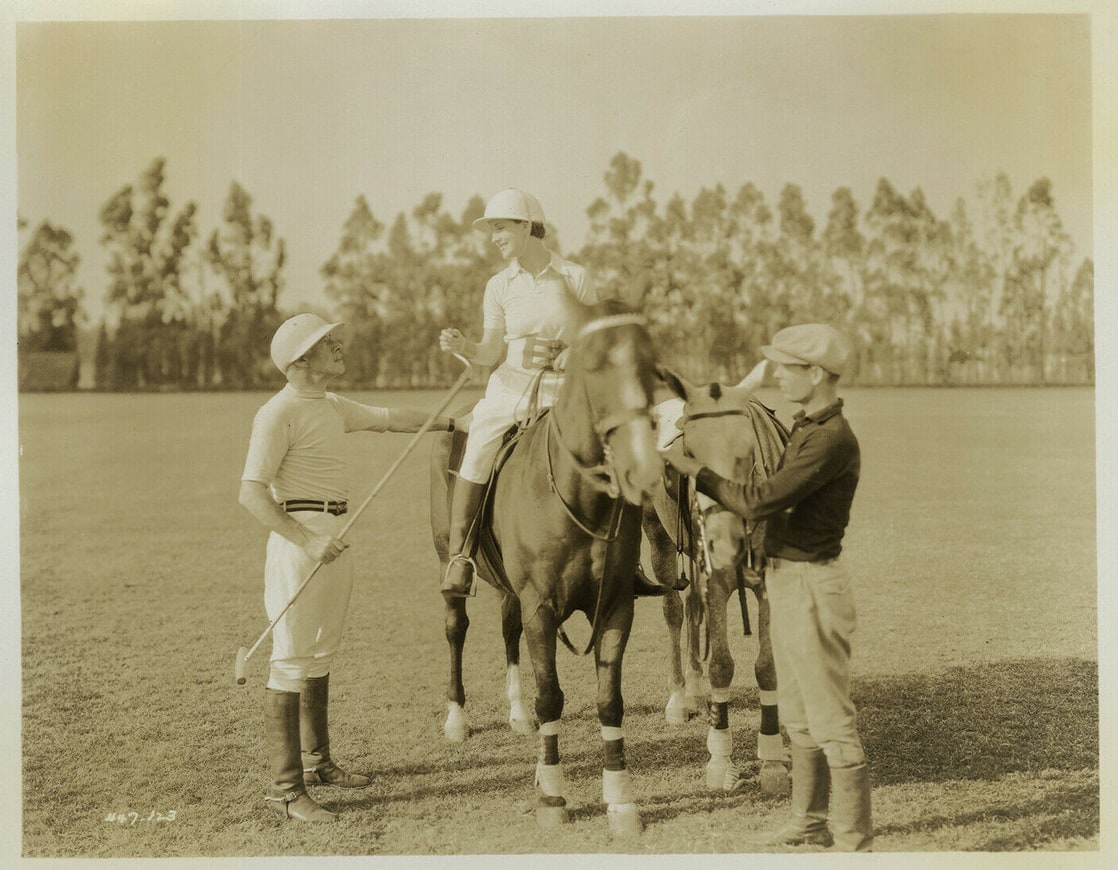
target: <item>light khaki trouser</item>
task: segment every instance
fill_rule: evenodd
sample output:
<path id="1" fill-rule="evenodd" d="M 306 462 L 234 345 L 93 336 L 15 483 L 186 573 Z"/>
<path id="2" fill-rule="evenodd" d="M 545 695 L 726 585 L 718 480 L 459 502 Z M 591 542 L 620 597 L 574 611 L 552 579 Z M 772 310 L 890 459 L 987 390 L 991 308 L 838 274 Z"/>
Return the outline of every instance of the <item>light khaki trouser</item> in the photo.
<path id="1" fill-rule="evenodd" d="M 851 767 L 865 762 L 865 755 L 857 729 L 856 710 L 850 696 L 850 638 L 857 625 L 851 577 L 838 559 L 817 563 L 770 559 L 766 582 L 771 610 L 772 644 L 777 675 L 779 712 L 792 743 L 803 748 L 822 748 L 831 767 Z"/>

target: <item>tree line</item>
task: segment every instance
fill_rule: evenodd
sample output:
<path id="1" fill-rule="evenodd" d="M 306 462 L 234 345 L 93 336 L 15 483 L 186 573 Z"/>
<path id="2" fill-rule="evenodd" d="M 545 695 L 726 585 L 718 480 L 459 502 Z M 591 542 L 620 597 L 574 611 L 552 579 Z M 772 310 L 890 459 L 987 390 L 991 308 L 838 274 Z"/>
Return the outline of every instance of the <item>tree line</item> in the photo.
<path id="1" fill-rule="evenodd" d="M 865 384 L 1088 384 L 1094 381 L 1093 262 L 1077 256 L 1057 212 L 1051 181 L 1042 177 L 1016 198 L 1004 173 L 977 186 L 976 204 L 959 197 L 947 218 L 935 215 L 919 187 L 906 196 L 882 177 L 865 209 L 846 186 L 834 191 L 825 223 L 817 225 L 797 184 L 786 184 L 772 207 L 755 185 L 703 187 L 689 202 L 677 193 L 659 203 L 639 161 L 620 151 L 609 163 L 600 196 L 586 209 L 591 224 L 583 246 L 563 253 L 589 268 L 602 296 L 619 295 L 637 279 L 648 286 L 644 305 L 661 357 L 690 378 L 733 382 L 750 369 L 774 331 L 807 320 L 830 322 L 850 335 L 857 352 L 849 382 Z M 290 311 L 281 304 L 286 249 L 270 218 L 254 213 L 250 192 L 232 182 L 219 225 L 201 239 L 193 201 L 174 211 L 164 189 L 165 160 L 160 158 L 106 200 L 99 215 L 108 263 L 103 316 L 92 324 L 84 310 L 85 289 L 77 286 L 78 257 L 71 233 L 44 220 L 21 246 L 17 270 L 20 353 L 79 350 L 81 335 L 91 336 L 93 381 L 98 390 L 271 388 L 281 380 L 267 357 L 271 333 Z M 456 377 L 456 362 L 437 348 L 438 331 L 450 323 L 480 335 L 481 299 L 487 279 L 503 265 L 487 237 L 471 228 L 485 202 L 475 195 L 456 216 L 432 193 L 389 226 L 379 220 L 364 195 L 358 195 L 333 252 L 319 269 L 330 309 L 318 312 L 347 321 L 347 386 L 377 388 L 438 386 Z M 562 238 L 549 224 L 547 244 L 559 251 Z"/>

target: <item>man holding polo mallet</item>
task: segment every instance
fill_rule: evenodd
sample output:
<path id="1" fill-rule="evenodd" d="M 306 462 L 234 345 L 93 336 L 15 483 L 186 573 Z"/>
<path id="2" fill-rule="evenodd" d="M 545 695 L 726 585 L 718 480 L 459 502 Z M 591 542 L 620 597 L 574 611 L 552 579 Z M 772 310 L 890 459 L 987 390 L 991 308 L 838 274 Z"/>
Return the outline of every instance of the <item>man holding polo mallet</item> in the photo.
<path id="1" fill-rule="evenodd" d="M 342 347 L 336 333 L 342 325 L 308 313 L 296 315 L 280 325 L 271 341 L 270 357 L 287 379 L 288 384 L 257 411 L 240 487 L 240 503 L 269 530 L 264 573 L 265 605 L 269 618 L 275 621 L 269 675 L 265 691 L 265 732 L 273 781 L 265 800 L 280 817 L 318 822 L 333 821 L 338 816 L 320 806 L 304 790 L 308 784 L 360 789 L 370 784 L 370 778 L 345 772 L 332 760 L 328 730 L 328 684 L 332 660 L 338 649 L 353 584 L 353 562 L 341 557 L 349 544 L 342 539 L 348 508 L 348 474 L 342 448 L 344 434 L 356 431 L 418 432 L 425 427 L 444 431 L 454 427 L 449 417 L 432 417 L 418 410 L 367 406 L 327 392 L 326 385 L 346 372 Z"/>

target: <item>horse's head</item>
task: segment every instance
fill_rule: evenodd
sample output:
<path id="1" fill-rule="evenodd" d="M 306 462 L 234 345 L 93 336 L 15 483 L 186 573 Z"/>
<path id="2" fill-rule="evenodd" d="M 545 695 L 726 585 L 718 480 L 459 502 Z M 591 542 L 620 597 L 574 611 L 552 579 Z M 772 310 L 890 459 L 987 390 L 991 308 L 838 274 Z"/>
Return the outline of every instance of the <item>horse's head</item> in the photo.
<path id="1" fill-rule="evenodd" d="M 583 461 L 603 463 L 614 485 L 627 502 L 638 506 L 657 483 L 664 465 L 658 453 L 651 414 L 657 370 L 652 343 L 643 318 L 618 303 L 608 303 L 595 311 L 595 315 L 582 326 L 571 348 L 567 366 L 567 385 L 571 396 L 583 395 L 597 443 L 580 457 Z"/>
<path id="2" fill-rule="evenodd" d="M 748 389 L 714 383 L 695 386 L 670 370 L 662 370 L 664 382 L 685 402 L 683 413 L 677 424 L 682 431 L 685 450 L 722 477 L 743 483 L 763 480 L 775 469 L 780 443 L 774 434 L 774 425 Z M 705 523 L 705 537 L 712 566 L 719 569 L 733 567 L 741 561 L 750 545 L 760 547 L 760 540 L 751 541 L 749 528 L 743 519 L 707 497 L 698 495 Z"/>

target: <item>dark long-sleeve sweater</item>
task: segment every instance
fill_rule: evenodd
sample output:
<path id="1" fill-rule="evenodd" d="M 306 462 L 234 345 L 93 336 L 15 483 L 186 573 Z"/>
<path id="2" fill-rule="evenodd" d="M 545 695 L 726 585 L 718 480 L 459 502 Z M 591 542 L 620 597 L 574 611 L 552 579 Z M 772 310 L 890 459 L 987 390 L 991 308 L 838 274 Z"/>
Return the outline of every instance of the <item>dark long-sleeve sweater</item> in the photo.
<path id="1" fill-rule="evenodd" d="M 842 403 L 840 399 L 810 416 L 798 413 L 778 469 L 770 478 L 758 484 L 743 484 L 727 480 L 705 467 L 695 476 L 698 490 L 715 499 L 729 509 L 750 520 L 767 520 L 765 550 L 768 555 L 796 561 L 822 561 L 838 556 L 860 473 L 860 447 L 842 412 Z"/>

